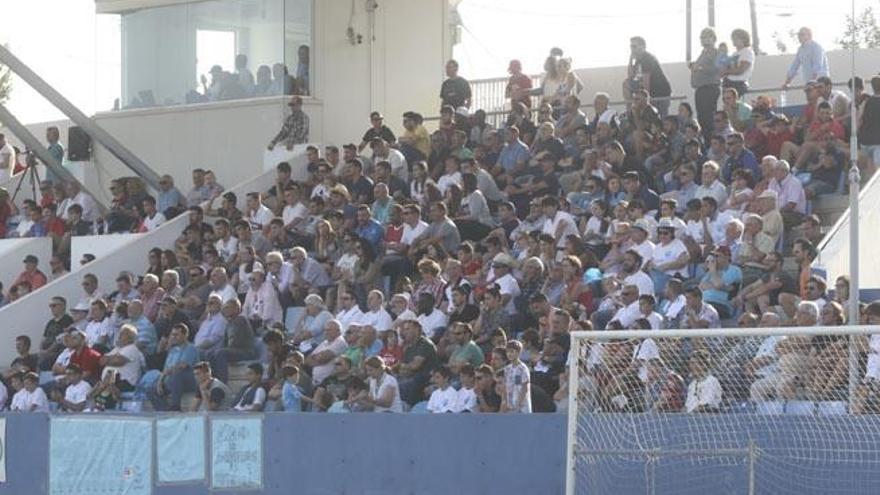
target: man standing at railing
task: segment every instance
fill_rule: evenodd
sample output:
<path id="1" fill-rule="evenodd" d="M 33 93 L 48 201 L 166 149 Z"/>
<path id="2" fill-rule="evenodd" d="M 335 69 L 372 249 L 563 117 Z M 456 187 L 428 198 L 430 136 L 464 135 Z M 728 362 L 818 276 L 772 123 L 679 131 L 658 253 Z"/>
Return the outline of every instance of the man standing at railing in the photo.
<path id="1" fill-rule="evenodd" d="M 802 27 L 798 32 L 797 37 L 801 44 L 794 59 L 789 67 L 786 79 L 783 85 L 783 89 L 787 87 L 795 77 L 799 68 L 805 85 L 808 81 L 814 81 L 821 77 L 830 77 L 830 72 L 827 57 L 824 50 L 818 43 L 813 40 L 811 30 L 806 27 Z"/>
<path id="2" fill-rule="evenodd" d="M 661 67 L 657 58 L 646 50 L 646 41 L 641 37 L 636 36 L 630 39 L 631 54 L 628 66 L 628 76 L 624 84 L 624 96 L 627 101 L 637 89 L 645 89 L 649 94 L 661 117 L 665 117 L 668 113 L 671 93 L 671 86 Z"/>
<path id="3" fill-rule="evenodd" d="M 446 74 L 448 78 L 442 83 L 440 95 L 441 101 L 441 106 L 449 105 L 455 109 L 462 107 L 469 108 L 471 103 L 472 94 L 470 85 L 468 81 L 458 75 L 459 65 L 457 61 L 453 60 L 449 60 L 445 66 Z"/>
<path id="4" fill-rule="evenodd" d="M 284 143 L 288 151 L 292 150 L 294 145 L 308 142 L 309 138 L 309 117 L 302 109 L 302 99 L 298 96 L 293 96 L 288 104 L 291 108 L 291 114 L 286 118 L 280 131 L 269 143 L 268 148 L 270 151 L 279 143 Z"/>
<path id="5" fill-rule="evenodd" d="M 531 108 L 531 99 L 529 91 L 532 89 L 532 81 L 530 77 L 522 73 L 522 63 L 518 60 L 511 60 L 509 64 L 508 71 L 510 75 L 505 90 L 505 96 L 511 100 L 511 108 L 518 102 L 522 102 L 526 107 Z"/>
<path id="6" fill-rule="evenodd" d="M 717 40 L 717 36 L 712 28 L 706 28 L 701 31 L 700 41 L 703 48 L 696 61 L 688 64 L 691 71 L 691 86 L 695 90 L 694 94 L 697 118 L 707 141 L 713 128 L 713 116 L 717 108 L 717 102 L 720 95 L 720 75 L 719 70 L 715 63 L 718 53 L 715 44 Z"/>

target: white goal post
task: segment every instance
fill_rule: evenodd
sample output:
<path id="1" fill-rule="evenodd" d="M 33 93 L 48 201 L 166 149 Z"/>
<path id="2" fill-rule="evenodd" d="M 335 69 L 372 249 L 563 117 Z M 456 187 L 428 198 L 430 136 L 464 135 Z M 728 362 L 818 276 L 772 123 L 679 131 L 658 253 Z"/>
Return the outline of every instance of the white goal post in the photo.
<path id="1" fill-rule="evenodd" d="M 758 328 L 572 331 L 568 368 L 568 410 L 565 494 L 621 493 L 832 493 L 837 494 L 876 493 L 880 484 L 880 326 L 819 326 Z"/>

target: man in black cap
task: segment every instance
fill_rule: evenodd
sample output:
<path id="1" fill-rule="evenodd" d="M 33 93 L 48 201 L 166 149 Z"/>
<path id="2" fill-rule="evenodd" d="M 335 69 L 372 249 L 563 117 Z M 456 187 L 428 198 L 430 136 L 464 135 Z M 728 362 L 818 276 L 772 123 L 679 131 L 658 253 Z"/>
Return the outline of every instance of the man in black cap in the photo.
<path id="1" fill-rule="evenodd" d="M 395 135 L 391 129 L 384 124 L 384 117 L 379 111 L 373 111 L 370 115 L 370 119 L 371 125 L 365 133 L 359 146 L 358 147 L 358 152 L 362 152 L 370 143 L 375 138 L 380 138 L 390 144 L 394 144 L 397 140 Z"/>
<path id="2" fill-rule="evenodd" d="M 298 96 L 293 96 L 288 105 L 291 109 L 291 114 L 286 118 L 280 131 L 269 143 L 268 148 L 270 151 L 279 143 L 284 143 L 288 151 L 292 150 L 294 145 L 309 142 L 309 117 L 302 109 L 302 99 Z"/>

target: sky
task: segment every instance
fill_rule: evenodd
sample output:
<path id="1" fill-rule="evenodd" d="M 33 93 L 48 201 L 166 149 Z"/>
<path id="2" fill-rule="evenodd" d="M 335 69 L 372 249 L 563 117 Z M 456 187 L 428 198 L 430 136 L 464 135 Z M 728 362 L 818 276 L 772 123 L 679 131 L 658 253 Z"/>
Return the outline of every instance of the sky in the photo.
<path id="1" fill-rule="evenodd" d="M 469 79 L 504 76 L 508 60 L 515 58 L 522 60 L 526 73 L 540 73 L 543 61 L 551 46 L 561 46 L 577 68 L 623 65 L 627 62 L 629 36 L 640 35 L 646 38 L 649 49 L 663 62 L 683 61 L 685 57 L 685 0 L 462 0 L 458 8 L 463 24 L 460 44 L 455 47 L 454 54 Z M 5 15 L 0 40 L 87 114 L 110 109 L 119 92 L 121 78 L 119 20 L 117 16 L 95 14 L 94 0 L 0 0 Z M 816 39 L 828 49 L 835 48 L 850 8 L 849 2 L 822 0 L 756 0 L 761 49 L 769 53 L 779 53 L 772 35 L 779 32 L 791 51 L 797 47 L 787 33 L 804 25 L 812 27 Z M 22 82 L 15 81 L 9 109 L 25 123 L 62 119 L 62 115 Z M 734 27 L 750 28 L 748 0 L 716 0 L 716 29 L 726 39 Z M 707 24 L 707 1 L 693 0 L 693 27 L 695 35 Z M 880 11 L 880 0 L 856 0 L 856 12 L 870 4 Z M 695 37 L 694 52 L 699 52 Z"/>

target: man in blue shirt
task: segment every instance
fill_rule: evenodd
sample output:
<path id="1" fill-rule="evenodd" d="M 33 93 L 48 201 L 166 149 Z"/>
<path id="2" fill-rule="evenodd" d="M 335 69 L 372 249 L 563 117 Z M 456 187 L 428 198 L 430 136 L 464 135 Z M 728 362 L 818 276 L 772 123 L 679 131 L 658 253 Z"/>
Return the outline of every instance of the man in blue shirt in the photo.
<path id="1" fill-rule="evenodd" d="M 384 236 L 384 229 L 380 223 L 373 219 L 369 206 L 365 205 L 359 205 L 357 212 L 357 224 L 354 230 L 357 235 L 369 242 L 377 253 L 381 252 L 379 249 Z"/>
<path id="2" fill-rule="evenodd" d="M 757 159 L 751 151 L 744 147 L 744 139 L 742 133 L 734 133 L 728 136 L 726 143 L 728 149 L 729 157 L 724 167 L 723 173 L 725 182 L 730 185 L 732 173 L 738 169 L 746 169 L 750 171 L 755 181 L 760 181 L 762 176 Z"/>
<path id="3" fill-rule="evenodd" d="M 179 213 L 186 207 L 186 200 L 182 193 L 175 187 L 173 178 L 166 174 L 161 177 L 159 183 L 159 191 L 157 199 L 157 210 L 168 218 L 172 218 L 166 212 L 173 208 Z"/>
<path id="4" fill-rule="evenodd" d="M 184 393 L 195 392 L 197 388 L 193 371 L 193 365 L 198 361 L 198 352 L 194 345 L 188 341 L 189 329 L 184 323 L 178 323 L 173 327 L 169 337 L 169 347 L 164 367 L 154 389 L 148 389 L 147 394 L 156 411 L 179 411 L 181 406 L 181 398 Z"/>
<path id="5" fill-rule="evenodd" d="M 503 173 L 507 175 L 511 174 L 517 169 L 524 168 L 530 159 L 530 155 L 528 146 L 520 140 L 520 133 L 518 127 L 512 126 L 506 129 L 505 136 L 506 143 L 500 153 L 497 164 L 503 168 Z"/>
<path id="6" fill-rule="evenodd" d="M 808 81 L 813 81 L 823 76 L 830 77 L 830 71 L 826 54 L 823 48 L 816 42 L 812 38 L 812 34 L 810 29 L 806 27 L 802 27 L 798 33 L 798 39 L 801 44 L 794 59 L 789 68 L 783 88 L 787 87 L 795 77 L 799 68 L 805 85 Z"/>
<path id="7" fill-rule="evenodd" d="M 51 126 L 46 129 L 46 138 L 49 145 L 47 149 L 50 155 L 56 160 L 59 165 L 62 165 L 65 152 L 63 145 L 60 142 L 60 135 L 59 130 L 56 126 Z M 58 183 L 59 179 L 51 168 L 47 167 L 45 179 L 54 183 Z"/>

